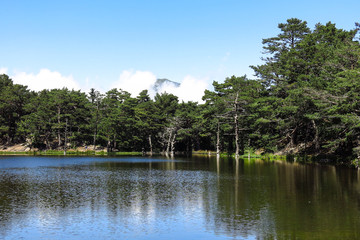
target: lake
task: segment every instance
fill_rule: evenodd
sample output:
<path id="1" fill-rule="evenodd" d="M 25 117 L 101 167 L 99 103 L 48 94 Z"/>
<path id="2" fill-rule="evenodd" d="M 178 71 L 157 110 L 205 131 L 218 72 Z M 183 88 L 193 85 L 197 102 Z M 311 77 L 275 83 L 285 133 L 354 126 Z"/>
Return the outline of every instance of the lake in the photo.
<path id="1" fill-rule="evenodd" d="M 305 164 L 282 161 L 271 161 L 241 159 L 237 161 L 228 158 L 218 159 L 211 157 L 175 158 L 174 159 L 137 157 L 40 157 L 15 156 L 11 157 L 0 157 L 0 239 L 208 239 L 360 239 L 360 176 L 358 170 L 326 165 Z"/>

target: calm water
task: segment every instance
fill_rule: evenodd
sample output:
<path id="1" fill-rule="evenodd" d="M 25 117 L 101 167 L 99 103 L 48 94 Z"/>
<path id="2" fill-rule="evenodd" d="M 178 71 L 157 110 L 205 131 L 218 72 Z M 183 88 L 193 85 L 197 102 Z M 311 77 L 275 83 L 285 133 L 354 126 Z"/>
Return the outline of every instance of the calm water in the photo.
<path id="1" fill-rule="evenodd" d="M 360 171 L 332 166 L 306 165 L 295 163 L 240 160 L 237 162 L 230 159 L 200 158 L 185 159 L 177 158 L 173 160 L 148 158 L 66 157 L 0 157 L 0 239 L 208 239 L 360 239 Z"/>

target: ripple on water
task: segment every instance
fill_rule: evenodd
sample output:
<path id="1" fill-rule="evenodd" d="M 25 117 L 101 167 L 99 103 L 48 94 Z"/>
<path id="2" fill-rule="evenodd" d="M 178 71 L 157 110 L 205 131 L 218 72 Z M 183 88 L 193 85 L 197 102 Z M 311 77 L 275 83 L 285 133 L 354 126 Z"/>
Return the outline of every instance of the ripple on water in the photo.
<path id="1" fill-rule="evenodd" d="M 265 164 L 260 161 L 236 164 L 230 162 L 192 161 L 155 161 L 133 158 L 128 162 L 123 159 L 97 158 L 77 161 L 65 158 L 59 160 L 41 158 L 38 163 L 22 167 L 18 161 L 14 167 L 0 167 L 0 239 L 104 239 L 187 239 L 218 239 L 230 238 L 234 239 L 265 238 L 294 238 L 293 232 L 301 233 L 304 239 L 312 238 L 307 233 L 313 231 L 315 236 L 325 232 L 332 233 L 327 235 L 337 237 L 341 234 L 350 239 L 359 233 L 358 229 L 350 227 L 360 225 L 359 210 L 357 202 L 360 187 L 357 172 L 344 174 L 339 170 L 328 168 L 305 167 L 291 164 Z"/>

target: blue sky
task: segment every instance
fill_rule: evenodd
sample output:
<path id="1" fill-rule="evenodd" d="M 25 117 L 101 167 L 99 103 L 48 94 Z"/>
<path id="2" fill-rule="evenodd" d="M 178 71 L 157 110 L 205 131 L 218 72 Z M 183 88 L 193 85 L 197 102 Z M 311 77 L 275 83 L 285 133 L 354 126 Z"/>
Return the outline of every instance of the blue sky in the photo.
<path id="1" fill-rule="evenodd" d="M 114 87 L 120 87 L 135 94 L 139 89 L 149 87 L 155 78 L 166 78 L 183 83 L 183 87 L 176 93 L 184 100 L 199 100 L 205 88 L 210 88 L 213 80 L 221 81 L 232 75 L 240 76 L 246 74 L 251 78 L 253 73 L 249 66 L 261 64 L 262 39 L 275 36 L 279 33 L 277 25 L 289 18 L 295 17 L 307 21 L 310 28 L 319 22 L 324 24 L 329 21 L 336 23 L 337 27 L 349 30 L 354 28 L 354 22 L 360 22 L 360 1 L 351 0 L 335 1 L 270 1 L 196 0 L 168 1 L 152 0 L 112 1 L 108 0 L 96 1 L 65 0 L 39 1 L 2 0 L 0 4 L 1 14 L 0 27 L 1 31 L 0 44 L 0 71 L 11 76 L 15 82 L 24 84 L 35 90 L 47 88 L 66 86 L 70 88 L 79 88 L 87 92 L 92 86 L 104 92 Z"/>

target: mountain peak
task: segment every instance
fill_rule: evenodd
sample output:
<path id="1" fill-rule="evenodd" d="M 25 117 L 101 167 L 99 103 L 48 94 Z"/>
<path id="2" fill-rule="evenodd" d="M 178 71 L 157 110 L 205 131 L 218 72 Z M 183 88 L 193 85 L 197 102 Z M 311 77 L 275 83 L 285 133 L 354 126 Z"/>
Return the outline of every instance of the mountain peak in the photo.
<path id="1" fill-rule="evenodd" d="M 153 90 L 154 88 L 155 92 L 157 92 L 165 85 L 171 85 L 169 86 L 179 87 L 180 85 L 180 83 L 164 78 L 160 78 L 162 79 L 157 79 L 153 87 Z"/>

